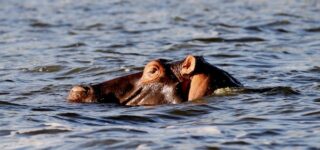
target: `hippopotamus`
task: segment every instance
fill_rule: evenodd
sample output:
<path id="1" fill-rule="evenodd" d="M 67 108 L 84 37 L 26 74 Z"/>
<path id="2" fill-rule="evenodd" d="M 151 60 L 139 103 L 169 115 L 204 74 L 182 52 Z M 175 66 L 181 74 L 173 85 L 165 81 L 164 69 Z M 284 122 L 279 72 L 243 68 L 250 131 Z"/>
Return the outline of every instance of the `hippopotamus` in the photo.
<path id="1" fill-rule="evenodd" d="M 208 63 L 203 57 L 199 56 L 188 55 L 186 58 L 180 61 L 171 61 L 164 59 L 159 59 L 151 61 L 145 65 L 143 71 L 109 80 L 101 83 L 90 85 L 75 85 L 70 91 L 67 99 L 71 102 L 75 102 L 90 103 L 94 102 L 109 103 L 116 103 L 122 105 L 134 106 L 145 105 L 176 104 L 201 98 L 212 94 L 216 89 L 228 87 L 243 87 L 240 82 L 225 71 L 215 66 Z"/>

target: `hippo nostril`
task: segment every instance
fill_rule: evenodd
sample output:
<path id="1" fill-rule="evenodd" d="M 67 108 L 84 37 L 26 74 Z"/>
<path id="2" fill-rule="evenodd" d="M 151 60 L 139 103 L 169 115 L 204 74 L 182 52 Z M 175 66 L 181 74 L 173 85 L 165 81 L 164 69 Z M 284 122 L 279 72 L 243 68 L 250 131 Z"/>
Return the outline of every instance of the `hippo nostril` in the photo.
<path id="1" fill-rule="evenodd" d="M 79 86 L 75 86 L 71 89 L 67 99 L 71 101 L 77 101 L 87 96 L 87 94 L 89 90 L 89 88 L 87 88 L 84 86 L 77 85 Z"/>
<path id="2" fill-rule="evenodd" d="M 97 98 L 92 87 L 90 86 L 81 85 L 77 85 L 77 86 L 72 87 L 67 98 L 69 101 L 74 102 L 96 102 Z"/>
<path id="3" fill-rule="evenodd" d="M 89 92 L 90 88 L 87 86 L 85 86 L 81 87 L 85 90 L 86 94 Z"/>

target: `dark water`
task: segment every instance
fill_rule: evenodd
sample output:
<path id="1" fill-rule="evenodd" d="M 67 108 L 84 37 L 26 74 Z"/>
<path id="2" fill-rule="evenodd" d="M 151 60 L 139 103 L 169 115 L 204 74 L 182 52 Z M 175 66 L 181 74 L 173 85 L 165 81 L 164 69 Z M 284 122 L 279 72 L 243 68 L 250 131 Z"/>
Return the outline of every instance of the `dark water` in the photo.
<path id="1" fill-rule="evenodd" d="M 320 1 L 286 0 L 281 1 L 253 0 L 236 1 L 232 0 L 211 1 L 189 0 L 145 1 L 141 0 L 129 1 L 72 1 L 30 0 L 26 1 L 10 0 L 0 2 L 0 149 L 75 149 L 79 148 L 94 149 L 189 149 L 316 149 L 320 149 Z M 135 72 L 150 60 L 157 58 L 183 59 L 187 54 L 202 55 L 210 62 L 226 70 L 240 80 L 244 85 L 252 87 L 275 87 L 272 91 L 264 93 L 245 93 L 233 95 L 207 97 L 193 103 L 147 107 L 124 107 L 111 104 L 80 104 L 68 103 L 65 98 L 72 85 L 82 83 L 97 83 L 119 76 Z"/>

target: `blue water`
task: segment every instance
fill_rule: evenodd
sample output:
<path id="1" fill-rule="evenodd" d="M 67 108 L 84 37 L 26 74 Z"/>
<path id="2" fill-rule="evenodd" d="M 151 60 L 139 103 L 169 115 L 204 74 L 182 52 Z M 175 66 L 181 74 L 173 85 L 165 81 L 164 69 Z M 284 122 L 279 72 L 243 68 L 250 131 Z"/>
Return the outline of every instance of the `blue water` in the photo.
<path id="1" fill-rule="evenodd" d="M 7 149 L 172 149 L 320 149 L 320 24 L 320 1 L 314 0 L 305 1 L 291 0 L 274 1 L 262 0 L 217 0 L 207 1 L 203 0 L 131 1 L 114 0 L 110 1 L 28 0 L 0 1 L 0 149 Z M 192 102 L 174 105 L 165 105 L 150 107 L 125 107 L 112 104 L 83 104 L 67 103 L 66 98 L 69 89 L 76 84 L 97 83 L 141 70 L 144 65 L 152 59 L 163 58 L 175 60 L 184 58 L 187 54 L 202 55 L 209 62 L 227 71 L 242 82 L 246 86 L 255 88 L 266 87 L 275 87 L 272 91 L 264 93 L 243 93 L 226 96 L 211 96 Z"/>

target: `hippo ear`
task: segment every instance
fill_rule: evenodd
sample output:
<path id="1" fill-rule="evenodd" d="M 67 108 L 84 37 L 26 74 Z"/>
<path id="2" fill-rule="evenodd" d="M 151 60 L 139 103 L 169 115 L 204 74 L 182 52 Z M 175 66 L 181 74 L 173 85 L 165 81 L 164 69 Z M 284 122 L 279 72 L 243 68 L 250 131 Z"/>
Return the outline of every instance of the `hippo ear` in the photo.
<path id="1" fill-rule="evenodd" d="M 164 75 L 164 69 L 162 65 L 157 61 L 152 61 L 146 65 L 144 69 L 143 74 L 140 81 L 143 83 L 150 82 L 157 80 Z"/>
<path id="2" fill-rule="evenodd" d="M 185 59 L 183 63 L 182 62 L 182 67 L 181 72 L 180 72 L 182 76 L 189 75 L 195 70 L 196 62 L 196 58 L 192 55 L 188 55 Z"/>

